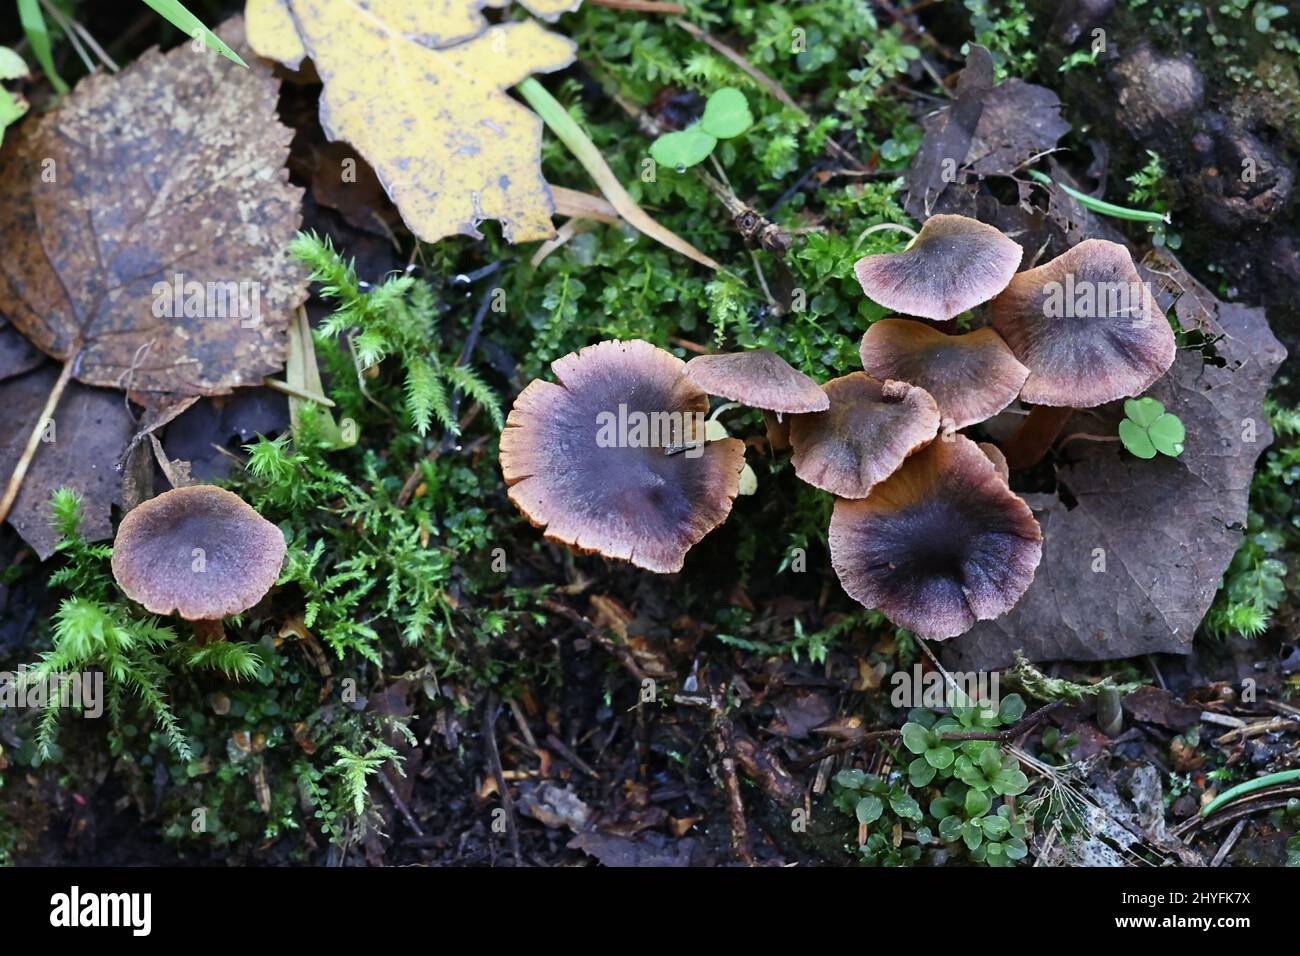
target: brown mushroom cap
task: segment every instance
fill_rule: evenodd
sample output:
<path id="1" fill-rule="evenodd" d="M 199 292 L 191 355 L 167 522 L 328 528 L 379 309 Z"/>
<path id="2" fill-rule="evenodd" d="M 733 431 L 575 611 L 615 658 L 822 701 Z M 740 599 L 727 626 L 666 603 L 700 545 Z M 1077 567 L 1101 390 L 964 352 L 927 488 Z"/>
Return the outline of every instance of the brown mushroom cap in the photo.
<path id="1" fill-rule="evenodd" d="M 937 401 L 946 428 L 959 429 L 988 419 L 1012 403 L 1020 393 L 1030 371 L 1018 361 L 996 332 L 987 328 L 960 335 L 947 335 L 920 322 L 892 318 L 875 322 L 864 335 L 860 349 L 864 370 L 875 378 L 900 380 L 924 389 Z"/>
<path id="2" fill-rule="evenodd" d="M 510 499 L 535 526 L 544 528 L 546 538 L 581 552 L 594 552 L 661 573 L 680 570 L 687 551 L 729 515 L 744 463 L 744 444 L 732 437 L 668 455 L 664 447 L 703 440 L 708 397 L 683 374 L 684 362 L 643 340 L 602 342 L 556 360 L 551 367 L 560 384 L 535 379 L 518 396 L 500 438 L 500 460 Z M 627 422 L 626 441 L 610 445 L 601 428 L 620 420 Z M 638 437 L 632 429 L 642 420 L 661 422 Z M 680 436 L 665 432 L 676 421 Z"/>
<path id="3" fill-rule="evenodd" d="M 966 216 L 942 214 L 930 217 L 904 252 L 866 256 L 855 263 L 855 273 L 867 297 L 888 309 L 908 315 L 946 321 L 1000 293 L 1014 275 L 1024 253 L 1020 246 L 993 227 Z"/>
<path id="4" fill-rule="evenodd" d="M 780 413 L 804 413 L 824 411 L 829 403 L 826 395 L 814 380 L 795 369 L 781 357 L 764 347 L 744 352 L 697 356 L 686 363 L 686 375 L 708 394 L 720 396 L 758 409 Z"/>
<path id="5" fill-rule="evenodd" d="M 897 470 L 907 456 L 935 438 L 940 424 L 939 408 L 928 392 L 903 382 L 881 381 L 859 371 L 832 380 L 823 387 L 830 401 L 827 412 L 792 416 L 790 424 L 791 460 L 798 477 L 817 488 L 845 498 L 864 498 L 875 485 Z"/>
<path id="6" fill-rule="evenodd" d="M 1030 372 L 1020 398 L 1037 405 L 1087 408 L 1142 393 L 1171 366 L 1176 352 L 1173 331 L 1139 275 L 1128 250 L 1120 244 L 1090 238 L 1043 266 L 1018 274 L 990 306 L 991 323 Z"/>
<path id="7" fill-rule="evenodd" d="M 1009 611 L 1029 587 L 1041 556 L 1041 531 L 1028 506 L 1003 483 L 990 459 L 969 439 L 956 435 L 934 442 L 908 459 L 901 469 L 861 500 L 837 500 L 828 534 L 832 563 L 845 592 L 868 608 L 877 608 L 892 622 L 928 639 L 947 639 L 965 632 L 978 620 L 992 619 Z"/>
<path id="8" fill-rule="evenodd" d="M 279 575 L 286 552 L 286 542 L 280 530 L 232 492 L 207 484 L 172 489 L 135 507 L 122 519 L 114 543 L 111 562 L 113 576 L 126 594 L 153 614 L 178 615 L 190 621 L 216 620 L 249 609 L 267 593 Z"/>

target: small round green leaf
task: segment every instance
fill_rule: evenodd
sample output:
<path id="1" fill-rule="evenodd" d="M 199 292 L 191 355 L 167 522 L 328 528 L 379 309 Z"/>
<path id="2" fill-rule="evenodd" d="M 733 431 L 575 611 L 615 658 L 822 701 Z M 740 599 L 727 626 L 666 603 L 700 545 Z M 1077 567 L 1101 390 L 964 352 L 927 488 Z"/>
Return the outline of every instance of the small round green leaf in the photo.
<path id="1" fill-rule="evenodd" d="M 719 139 L 729 139 L 740 135 L 748 130 L 753 124 L 754 120 L 744 95 L 740 90 L 728 86 L 718 90 L 710 96 L 698 125 L 703 131 Z"/>
<path id="2" fill-rule="evenodd" d="M 1148 397 L 1137 399 L 1129 399 L 1125 401 L 1124 406 L 1126 417 L 1144 429 L 1149 426 L 1165 413 L 1164 406 L 1158 401 Z"/>
<path id="3" fill-rule="evenodd" d="M 919 723 L 907 722 L 901 729 L 902 742 L 907 749 L 914 754 L 924 755 L 929 746 L 930 732 Z"/>
<path id="4" fill-rule="evenodd" d="M 1138 425 L 1128 418 L 1119 423 L 1119 436 L 1126 449 L 1138 458 L 1151 459 L 1156 456 L 1157 451 L 1150 439 L 1145 428 Z"/>
<path id="5" fill-rule="evenodd" d="M 999 716 L 1003 724 L 1012 724 L 1019 720 L 1024 714 L 1026 707 L 1024 700 L 1017 694 L 1011 694 L 1001 699 L 999 707 Z"/>
<path id="6" fill-rule="evenodd" d="M 1182 422 L 1177 416 L 1167 413 L 1162 415 L 1149 426 L 1147 433 L 1149 440 L 1157 451 L 1171 457 L 1175 457 L 1182 453 L 1185 436 L 1185 429 Z"/>
<path id="7" fill-rule="evenodd" d="M 930 762 L 923 757 L 917 757 L 909 763 L 908 774 L 911 785 L 918 788 L 927 786 L 936 776 L 937 770 Z"/>
<path id="8" fill-rule="evenodd" d="M 946 842 L 954 842 L 960 837 L 963 825 L 963 821 L 960 816 L 955 814 L 944 817 L 941 821 L 938 830 L 941 839 Z"/>
<path id="9" fill-rule="evenodd" d="M 991 799 L 988 794 L 983 791 L 972 788 L 966 795 L 965 808 L 968 817 L 975 818 L 983 816 L 991 807 Z"/>
<path id="10" fill-rule="evenodd" d="M 868 795 L 859 800 L 856 806 L 855 813 L 860 824 L 868 825 L 876 821 L 883 814 L 884 804 L 880 798 L 873 795 Z"/>
<path id="11" fill-rule="evenodd" d="M 716 144 L 716 138 L 695 126 L 684 130 L 667 133 L 659 137 L 651 144 L 650 153 L 657 164 L 670 167 L 682 171 L 701 162 L 709 156 Z"/>
<path id="12" fill-rule="evenodd" d="M 954 758 L 954 753 L 949 747 L 941 745 L 927 750 L 924 755 L 927 762 L 938 770 L 942 770 L 947 768 L 952 765 Z"/>

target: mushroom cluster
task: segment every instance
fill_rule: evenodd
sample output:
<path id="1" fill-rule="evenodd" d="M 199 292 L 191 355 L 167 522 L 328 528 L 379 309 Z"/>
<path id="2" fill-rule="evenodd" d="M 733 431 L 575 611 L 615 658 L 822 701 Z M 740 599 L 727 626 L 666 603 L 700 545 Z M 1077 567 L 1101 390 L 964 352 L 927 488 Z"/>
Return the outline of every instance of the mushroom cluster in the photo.
<path id="1" fill-rule="evenodd" d="M 1172 365 L 1173 330 L 1153 302 L 1125 246 L 1089 239 L 1044 265 L 1017 274 L 1023 250 L 995 228 L 964 216 L 940 215 L 930 218 L 903 252 L 860 259 L 854 271 L 869 298 L 909 318 L 886 318 L 871 325 L 859 349 L 864 369 L 818 385 L 768 349 L 700 356 L 687 363 L 643 341 L 599 343 L 552 363 L 558 384 L 535 380 L 519 395 L 501 438 L 501 462 L 511 500 L 553 541 L 664 573 L 681 569 L 686 551 L 727 517 L 737 490 L 745 447 L 735 439 L 708 440 L 704 420 L 710 394 L 764 411 L 772 451 L 789 446 L 796 476 L 836 497 L 828 538 L 833 568 L 848 595 L 924 638 L 948 639 L 1009 611 L 1029 587 L 1042 555 L 1042 533 L 1028 505 L 1009 488 L 1009 472 L 1032 466 L 1046 453 L 1071 411 L 1141 394 Z M 961 434 L 1019 401 L 1032 406 L 1018 432 L 1001 449 Z M 987 302 L 991 324 L 963 334 L 948 334 L 941 325 Z"/>

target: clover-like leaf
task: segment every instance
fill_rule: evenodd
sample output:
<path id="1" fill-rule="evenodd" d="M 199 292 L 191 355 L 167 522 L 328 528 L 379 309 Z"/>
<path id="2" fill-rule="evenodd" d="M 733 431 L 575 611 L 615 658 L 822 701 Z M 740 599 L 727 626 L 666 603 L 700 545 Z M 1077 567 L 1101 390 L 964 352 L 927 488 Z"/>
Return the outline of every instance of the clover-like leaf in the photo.
<path id="1" fill-rule="evenodd" d="M 1149 460 L 1161 454 L 1176 458 L 1184 450 L 1185 428 L 1178 416 L 1165 412 L 1163 403 L 1148 397 L 1138 399 L 1128 399 L 1124 404 L 1126 418 L 1119 423 L 1118 434 L 1126 449 L 1136 457 Z"/>
<path id="2" fill-rule="evenodd" d="M 744 133 L 753 125 L 754 119 L 750 111 L 744 94 L 736 88 L 726 87 L 716 91 L 710 96 L 698 125 L 703 132 L 719 139 L 733 138 Z"/>
<path id="3" fill-rule="evenodd" d="M 711 154 L 717 142 L 715 137 L 701 130 L 696 125 L 683 130 L 666 133 L 660 136 L 651 144 L 650 153 L 656 163 L 682 171 L 701 162 Z"/>
<path id="4" fill-rule="evenodd" d="M 942 840 L 946 842 L 954 842 L 961 837 L 964 822 L 960 816 L 956 814 L 951 814 L 942 818 L 939 827 L 939 835 Z"/>
<path id="5" fill-rule="evenodd" d="M 1028 778 L 1021 770 L 1016 767 L 999 770 L 992 779 L 993 790 L 1000 795 L 1017 795 L 1023 793 L 1028 787 Z"/>

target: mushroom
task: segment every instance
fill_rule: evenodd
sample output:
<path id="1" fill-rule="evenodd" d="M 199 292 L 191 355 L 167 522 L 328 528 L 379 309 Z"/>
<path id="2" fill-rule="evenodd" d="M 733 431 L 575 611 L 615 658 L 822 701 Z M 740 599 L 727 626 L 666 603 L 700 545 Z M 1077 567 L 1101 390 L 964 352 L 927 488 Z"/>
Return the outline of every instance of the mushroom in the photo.
<path id="1" fill-rule="evenodd" d="M 864 371 L 877 378 L 904 381 L 928 391 L 940 407 L 944 429 L 957 430 L 988 419 L 1012 403 L 1019 395 L 1029 373 L 995 331 L 986 327 L 961 335 L 948 335 L 920 322 L 891 318 L 873 323 L 862 339 L 860 350 Z"/>
<path id="2" fill-rule="evenodd" d="M 811 485 L 844 498 L 864 498 L 875 485 L 897 470 L 906 457 L 935 438 L 940 424 L 939 408 L 932 397 L 921 388 L 897 381 L 880 381 L 864 373 L 857 372 L 834 379 L 822 386 L 830 402 L 826 412 L 796 415 L 790 420 L 791 460 L 797 476 Z"/>
<path id="3" fill-rule="evenodd" d="M 224 639 L 223 617 L 242 612 L 257 603 L 278 579 L 286 552 L 284 535 L 233 492 L 210 485 L 194 485 L 172 489 L 137 506 L 122 519 L 114 543 L 111 562 L 112 574 L 127 596 L 155 615 L 176 615 L 193 622 L 196 639 L 202 644 Z"/>
<path id="4" fill-rule="evenodd" d="M 846 593 L 865 606 L 878 609 L 893 623 L 928 639 L 947 639 L 963 633 L 980 620 L 994 619 L 1010 610 L 1029 587 L 1041 557 L 1042 533 L 1028 506 L 1006 486 L 993 464 L 972 440 L 954 434 L 921 450 L 862 500 L 836 500 L 828 535 L 833 567 Z"/>
<path id="5" fill-rule="evenodd" d="M 1005 456 L 998 446 L 989 442 L 979 442 L 978 446 L 990 460 L 1002 481 L 1009 483 L 1010 470 Z"/>
<path id="6" fill-rule="evenodd" d="M 779 450 L 788 446 L 788 422 L 783 420 L 782 415 L 825 411 L 829 405 L 829 400 L 818 384 L 768 349 L 760 348 L 751 351 L 698 356 L 686 363 L 686 375 L 706 392 L 762 410 L 767 426 L 770 448 Z"/>
<path id="7" fill-rule="evenodd" d="M 1088 239 L 1040 267 L 1016 275 L 990 306 L 991 323 L 1029 373 L 1020 397 L 1035 407 L 1005 450 L 1012 471 L 1032 466 L 1045 454 L 1074 408 L 1089 408 L 1142 393 L 1171 367 L 1175 354 L 1174 332 L 1137 270 L 1126 246 L 1104 240 Z"/>
<path id="8" fill-rule="evenodd" d="M 705 441 L 708 396 L 684 375 L 685 362 L 642 340 L 602 342 L 556 360 L 551 366 L 559 384 L 535 379 L 517 397 L 500 439 L 500 461 L 510 499 L 534 525 L 545 529 L 545 537 L 581 553 L 597 553 L 661 573 L 681 570 L 686 552 L 727 517 L 738 489 L 745 445 L 735 438 Z"/>
<path id="9" fill-rule="evenodd" d="M 908 315 L 945 321 L 992 298 L 1005 288 L 1020 264 L 1023 248 L 993 227 L 965 216 L 943 214 L 932 216 L 902 252 L 867 256 L 855 263 L 855 273 L 866 296 L 888 309 Z"/>

